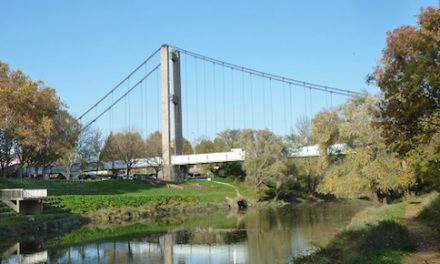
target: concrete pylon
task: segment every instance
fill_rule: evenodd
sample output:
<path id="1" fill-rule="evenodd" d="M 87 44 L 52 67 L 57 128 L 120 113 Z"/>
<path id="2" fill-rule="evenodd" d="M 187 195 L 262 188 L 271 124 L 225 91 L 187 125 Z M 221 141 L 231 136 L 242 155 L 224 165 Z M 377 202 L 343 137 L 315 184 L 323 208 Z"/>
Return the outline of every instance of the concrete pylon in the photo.
<path id="1" fill-rule="evenodd" d="M 173 52 L 171 58 L 173 65 L 173 95 L 171 101 L 170 90 L 170 68 L 169 64 L 170 60 L 170 49 L 168 45 L 162 45 L 160 53 L 161 67 L 161 92 L 162 100 L 161 98 L 162 121 L 162 164 L 161 179 L 167 181 L 177 181 L 179 172 L 177 167 L 173 166 L 171 162 L 171 154 L 181 155 L 183 151 L 182 120 L 181 82 L 180 73 L 180 54 L 177 50 Z M 175 153 L 171 153 L 171 127 L 170 102 L 172 102 L 174 106 L 174 119 Z"/>

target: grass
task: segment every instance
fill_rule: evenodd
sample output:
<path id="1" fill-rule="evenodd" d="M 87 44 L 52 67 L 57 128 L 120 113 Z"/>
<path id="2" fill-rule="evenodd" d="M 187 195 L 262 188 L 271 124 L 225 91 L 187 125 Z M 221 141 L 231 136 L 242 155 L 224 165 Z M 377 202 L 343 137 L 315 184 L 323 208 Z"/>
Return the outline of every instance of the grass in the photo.
<path id="1" fill-rule="evenodd" d="M 405 208 L 409 201 L 404 201 L 393 204 L 378 206 L 371 206 L 366 208 L 354 216 L 351 221 L 347 228 L 355 230 L 364 228 L 368 226 L 375 225 L 379 224 L 379 222 L 384 221 L 396 221 L 404 217 L 405 213 Z"/>
<path id="2" fill-rule="evenodd" d="M 251 197 L 251 191 L 243 184 L 238 184 L 226 179 L 219 180 L 219 182 L 228 184 L 221 184 L 215 181 L 208 181 L 186 182 L 179 185 L 180 188 L 169 188 L 164 185 L 155 186 L 143 181 L 128 181 L 118 180 L 96 181 L 56 181 L 9 179 L 2 179 L 0 182 L 0 188 L 46 188 L 51 199 L 51 205 L 55 207 L 61 207 L 75 213 L 85 213 L 102 209 L 129 207 L 152 206 L 159 206 L 174 203 L 189 205 L 203 203 L 224 203 L 226 196 L 235 197 L 237 188 L 245 197 Z"/>
<path id="3" fill-rule="evenodd" d="M 440 236 L 440 224 L 439 226 L 440 220 L 440 195 L 429 197 L 432 198 L 432 199 L 429 204 L 420 214 L 417 218 L 420 221 L 430 227 Z"/>
<path id="4" fill-rule="evenodd" d="M 244 184 L 238 184 L 226 179 L 220 179 L 220 183 L 215 181 L 198 181 L 181 183 L 177 188 L 170 188 L 165 185 L 153 185 L 147 182 L 134 180 L 80 181 L 37 180 L 2 178 L 0 182 L 0 188 L 44 188 L 48 190 L 48 197 L 45 201 L 43 215 L 28 217 L 13 213 L 9 208 L 0 203 L 0 236 L 6 240 L 17 239 L 31 235 L 40 235 L 43 231 L 52 230 L 46 226 L 56 226 L 73 217 L 86 213 L 103 212 L 93 216 L 100 216 L 100 214 L 117 213 L 122 209 L 133 212 L 135 208 L 148 208 L 154 211 L 159 207 L 176 208 L 184 207 L 201 209 L 216 204 L 225 205 L 225 196 L 235 197 L 237 188 L 244 197 L 252 199 L 251 192 Z M 148 227 L 139 227 L 135 226 L 127 230 L 85 231 L 85 237 L 91 239 L 96 236 L 109 237 L 140 232 L 148 232 Z"/>
<path id="5" fill-rule="evenodd" d="M 303 257 L 295 260 L 294 263 L 306 263 L 325 264 L 330 263 L 353 264 L 357 263 L 372 264 L 381 263 L 396 264 L 401 263 L 402 258 L 405 253 L 414 250 L 415 245 L 410 236 L 407 229 L 393 221 L 382 221 L 376 225 L 357 230 L 352 230 L 343 232 L 337 235 L 328 246 L 309 256 Z"/>
<path id="6" fill-rule="evenodd" d="M 415 249 L 415 243 L 406 228 L 397 222 L 405 216 L 406 205 L 415 201 L 410 200 L 402 201 L 390 205 L 374 206 L 368 207 L 354 216 L 351 222 L 347 228 L 336 236 L 327 246 L 308 256 L 302 257 L 294 260 L 294 263 L 341 263 L 345 264 L 364 263 L 374 264 L 379 263 L 385 263 L 394 264 L 401 263 L 403 256 L 404 256 Z M 413 199 L 422 200 L 422 204 L 430 203 L 427 201 L 433 198 L 431 194 Z"/>

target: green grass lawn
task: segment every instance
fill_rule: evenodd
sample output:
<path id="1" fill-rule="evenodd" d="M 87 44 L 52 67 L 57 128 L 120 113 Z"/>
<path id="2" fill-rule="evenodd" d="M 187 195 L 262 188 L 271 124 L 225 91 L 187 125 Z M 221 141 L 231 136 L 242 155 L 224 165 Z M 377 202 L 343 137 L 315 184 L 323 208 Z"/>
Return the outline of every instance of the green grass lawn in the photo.
<path id="1" fill-rule="evenodd" d="M 222 179 L 210 181 L 191 181 L 179 184 L 179 188 L 168 187 L 165 185 L 153 185 L 145 181 L 132 180 L 82 181 L 55 181 L 20 179 L 0 179 L 0 188 L 43 188 L 47 189 L 49 198 L 47 202 L 51 208 L 61 207 L 75 213 L 82 213 L 110 208 L 133 207 L 137 207 L 145 205 L 165 205 L 171 203 L 183 203 L 187 205 L 205 203 L 225 203 L 225 196 L 232 197 L 236 197 L 236 188 L 243 195 L 249 199 L 253 198 L 248 187 L 243 184 L 237 184 L 227 179 Z"/>

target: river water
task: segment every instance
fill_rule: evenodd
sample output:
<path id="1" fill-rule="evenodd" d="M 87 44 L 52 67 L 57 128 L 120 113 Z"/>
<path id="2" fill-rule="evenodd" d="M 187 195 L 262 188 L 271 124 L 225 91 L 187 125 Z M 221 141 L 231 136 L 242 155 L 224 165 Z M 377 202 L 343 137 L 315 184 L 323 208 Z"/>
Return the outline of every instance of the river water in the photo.
<path id="1" fill-rule="evenodd" d="M 289 263 L 294 257 L 312 253 L 318 246 L 325 246 L 337 232 L 349 224 L 352 217 L 365 206 L 365 203 L 328 203 L 306 204 L 278 209 L 251 210 L 243 214 L 230 214 L 216 213 L 202 216 L 167 219 L 166 221 L 158 220 L 157 222 L 92 226 L 46 241 L 36 239 L 15 244 L 2 256 L 1 263 L 38 263 L 42 262 L 55 263 L 167 263 L 190 264 L 250 263 L 254 264 L 265 263 Z"/>

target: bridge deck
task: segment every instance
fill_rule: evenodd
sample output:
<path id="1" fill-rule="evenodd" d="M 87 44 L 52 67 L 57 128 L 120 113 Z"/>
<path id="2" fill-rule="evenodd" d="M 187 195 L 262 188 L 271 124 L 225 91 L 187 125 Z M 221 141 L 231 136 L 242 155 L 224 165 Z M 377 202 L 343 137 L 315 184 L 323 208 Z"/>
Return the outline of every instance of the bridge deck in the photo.
<path id="1" fill-rule="evenodd" d="M 18 188 L 16 189 L 2 189 L 1 192 L 2 194 L 1 199 L 4 200 L 27 200 L 42 199 L 47 198 L 47 189 L 22 189 Z"/>

